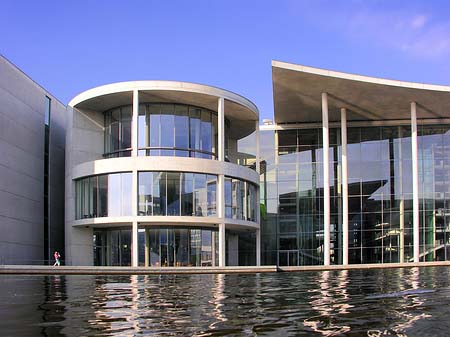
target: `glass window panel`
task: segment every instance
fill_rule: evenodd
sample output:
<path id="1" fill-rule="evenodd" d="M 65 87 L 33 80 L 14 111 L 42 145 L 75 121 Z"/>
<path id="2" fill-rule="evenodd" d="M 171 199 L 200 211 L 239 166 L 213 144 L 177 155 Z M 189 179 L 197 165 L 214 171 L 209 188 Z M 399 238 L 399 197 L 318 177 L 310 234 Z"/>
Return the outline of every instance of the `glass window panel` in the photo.
<path id="1" fill-rule="evenodd" d="M 139 172 L 138 180 L 139 184 L 139 205 L 138 209 L 139 215 L 152 215 L 153 211 L 153 172 Z"/>
<path id="2" fill-rule="evenodd" d="M 166 198 L 165 200 L 166 192 L 166 176 L 164 172 L 155 172 L 153 175 L 153 215 L 166 215 Z"/>
<path id="3" fill-rule="evenodd" d="M 188 106 L 176 105 L 175 108 L 175 147 L 185 149 L 189 149 L 189 127 Z M 175 156 L 189 156 L 188 151 L 176 150 Z"/>
<path id="4" fill-rule="evenodd" d="M 100 217 L 104 217 L 108 216 L 108 175 L 102 175 L 98 176 L 98 189 L 99 193 L 98 202 L 98 216 Z"/>
<path id="5" fill-rule="evenodd" d="M 193 150 L 201 150 L 201 119 L 200 121 L 201 115 L 201 109 L 191 107 L 189 108 L 190 122 L 190 148 Z M 196 152 L 192 152 L 190 157 L 194 157 L 198 156 Z"/>
<path id="6" fill-rule="evenodd" d="M 120 131 L 120 108 L 116 109 L 114 109 L 111 113 L 110 137 L 110 147 L 109 147 L 111 152 L 115 151 L 119 149 Z"/>
<path id="7" fill-rule="evenodd" d="M 186 216 L 190 216 L 194 215 L 193 201 L 193 191 L 194 173 L 183 173 L 181 183 L 181 215 Z"/>
<path id="8" fill-rule="evenodd" d="M 108 202 L 108 216 L 120 216 L 121 208 L 121 179 L 120 174 L 109 174 L 108 177 L 108 195 L 109 193 Z"/>
<path id="9" fill-rule="evenodd" d="M 210 216 L 215 216 L 216 214 L 216 195 L 217 177 L 214 175 L 207 175 L 207 215 Z"/>
<path id="10" fill-rule="evenodd" d="M 228 218 L 232 218 L 232 179 L 227 177 L 225 179 L 225 187 L 224 185 L 225 193 L 225 217 Z"/>
<path id="11" fill-rule="evenodd" d="M 145 105 L 140 104 L 142 105 L 139 105 L 138 128 L 138 147 L 140 148 L 149 146 L 149 141 L 148 137 L 149 135 L 149 131 L 148 118 L 147 118 L 145 109 L 146 109 Z"/>
<path id="12" fill-rule="evenodd" d="M 211 119 L 211 115 L 210 111 L 202 110 L 201 115 L 201 150 L 207 152 L 211 152 L 212 150 L 212 130 Z M 212 157 L 208 154 L 203 153 L 201 158 L 210 158 Z"/>
<path id="13" fill-rule="evenodd" d="M 195 216 L 207 216 L 207 183 L 206 178 L 208 177 L 204 174 L 195 174 L 194 187 L 194 198 Z"/>
<path id="14" fill-rule="evenodd" d="M 132 174 L 130 173 L 122 173 L 120 174 L 121 178 L 121 215 L 124 216 L 130 216 L 132 213 L 132 207 L 131 203 L 132 195 Z"/>
<path id="15" fill-rule="evenodd" d="M 132 147 L 131 146 L 131 126 L 132 114 L 132 110 L 131 106 L 126 106 L 128 107 L 122 107 L 121 110 L 121 130 L 120 149 L 124 149 Z"/>
<path id="16" fill-rule="evenodd" d="M 173 148 L 175 144 L 174 143 L 174 130 L 175 132 L 174 116 L 172 115 L 161 115 L 161 147 Z M 161 155 L 164 156 L 171 156 L 175 155 L 173 150 L 166 149 L 162 149 L 161 151 Z"/>
<path id="17" fill-rule="evenodd" d="M 171 216 L 175 216 L 180 215 L 180 173 L 176 172 L 167 172 L 167 215 Z"/>
<path id="18" fill-rule="evenodd" d="M 88 218 L 90 217 L 89 210 L 90 199 L 89 190 L 89 178 L 82 179 L 83 204 L 82 202 L 82 218 Z"/>
<path id="19" fill-rule="evenodd" d="M 150 117 L 150 146 L 153 147 L 158 147 L 158 149 L 161 145 L 160 138 L 161 116 L 156 114 L 151 114 Z M 151 155 L 159 155 L 159 150 L 152 150 Z M 150 109 L 150 112 L 155 112 L 155 109 Z"/>

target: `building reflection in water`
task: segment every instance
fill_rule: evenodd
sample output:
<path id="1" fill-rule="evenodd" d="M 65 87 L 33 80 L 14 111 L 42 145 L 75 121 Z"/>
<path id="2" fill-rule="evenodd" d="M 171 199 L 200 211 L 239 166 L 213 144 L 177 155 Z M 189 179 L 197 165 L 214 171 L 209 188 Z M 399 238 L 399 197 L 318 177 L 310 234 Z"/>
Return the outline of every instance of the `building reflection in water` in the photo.
<path id="1" fill-rule="evenodd" d="M 350 299 L 347 291 L 348 277 L 348 271 L 342 271 L 338 274 L 328 271 L 319 272 L 317 281 L 318 287 L 308 290 L 311 299 L 310 304 L 312 309 L 319 314 L 310 317 L 304 320 L 304 325 L 311 328 L 314 331 L 322 334 L 326 336 L 338 334 L 344 334 L 350 331 L 350 326 L 338 323 L 339 319 L 336 315 L 343 315 L 348 313 L 348 309 L 352 307 L 349 303 Z M 339 277 L 335 278 L 336 274 Z"/>
<path id="2" fill-rule="evenodd" d="M 41 328 L 40 334 L 44 336 L 60 336 L 64 327 L 65 314 L 66 310 L 64 302 L 67 299 L 66 294 L 66 287 L 65 276 L 55 275 L 51 276 L 45 276 L 43 283 L 44 300 L 38 307 L 38 312 L 40 312 L 42 316 L 42 321 L 39 325 Z"/>
<path id="3" fill-rule="evenodd" d="M 225 279 L 225 274 L 216 274 L 215 277 L 215 285 L 212 289 L 212 296 L 211 303 L 213 306 L 213 315 L 216 320 L 215 322 L 209 325 L 209 329 L 214 329 L 215 325 L 219 322 L 224 322 L 228 321 L 222 308 L 224 305 L 224 301 L 227 297 L 224 295 Z"/>
<path id="4" fill-rule="evenodd" d="M 405 275 L 404 281 L 405 279 L 406 288 L 403 292 L 402 298 L 397 303 L 399 304 L 395 311 L 395 315 L 399 318 L 395 320 L 396 324 L 392 329 L 394 331 L 398 333 L 404 333 L 406 329 L 412 328 L 415 323 L 420 320 L 426 320 L 432 317 L 424 311 L 426 298 L 420 295 L 431 290 L 422 287 L 420 283 L 420 268 L 412 268 L 408 271 L 410 275 Z M 416 332 L 420 335 L 419 331 Z"/>

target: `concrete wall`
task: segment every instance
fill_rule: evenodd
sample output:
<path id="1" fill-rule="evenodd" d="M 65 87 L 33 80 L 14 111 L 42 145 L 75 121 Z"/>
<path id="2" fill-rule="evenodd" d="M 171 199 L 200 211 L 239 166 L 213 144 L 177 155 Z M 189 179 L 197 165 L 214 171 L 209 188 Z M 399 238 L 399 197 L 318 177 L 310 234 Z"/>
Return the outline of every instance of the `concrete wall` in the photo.
<path id="1" fill-rule="evenodd" d="M 50 243 L 51 247 L 62 248 L 63 206 L 64 185 L 61 183 L 64 170 L 64 162 L 65 106 L 59 102 L 45 90 L 34 82 L 4 57 L 0 56 L 0 214 L 0 264 L 16 264 L 31 263 L 42 264 L 44 257 L 44 157 L 45 129 L 44 118 L 46 106 L 46 96 L 50 97 L 52 104 L 50 134 L 50 169 L 54 174 L 50 180 L 50 232 L 52 236 Z"/>
<path id="2" fill-rule="evenodd" d="M 75 217 L 75 184 L 72 179 L 74 167 L 80 164 L 97 160 L 102 159 L 103 149 L 103 114 L 76 110 L 68 105 L 67 110 L 68 119 L 67 123 L 66 144 L 67 148 L 66 155 L 65 188 L 66 188 L 65 207 L 66 211 L 65 218 L 65 222 L 66 264 L 73 265 L 93 265 L 93 254 L 92 239 L 93 231 L 91 227 L 71 227 Z"/>

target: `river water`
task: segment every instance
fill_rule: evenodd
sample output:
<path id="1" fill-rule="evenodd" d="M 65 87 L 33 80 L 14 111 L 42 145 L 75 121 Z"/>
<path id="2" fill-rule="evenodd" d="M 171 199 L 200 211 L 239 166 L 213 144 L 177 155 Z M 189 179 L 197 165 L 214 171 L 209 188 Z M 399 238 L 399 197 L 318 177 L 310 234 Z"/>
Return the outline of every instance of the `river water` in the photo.
<path id="1" fill-rule="evenodd" d="M 262 274 L 127 276 L 18 276 L 0 275 L 0 336 L 246 336 L 448 336 L 450 332 L 450 267 L 430 267 L 424 268 L 281 273 Z"/>

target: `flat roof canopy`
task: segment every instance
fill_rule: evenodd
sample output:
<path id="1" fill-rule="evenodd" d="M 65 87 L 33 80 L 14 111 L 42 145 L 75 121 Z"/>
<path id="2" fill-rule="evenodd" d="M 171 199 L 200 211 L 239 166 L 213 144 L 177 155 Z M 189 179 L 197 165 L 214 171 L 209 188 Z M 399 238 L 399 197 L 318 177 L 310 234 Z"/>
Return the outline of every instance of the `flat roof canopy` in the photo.
<path id="1" fill-rule="evenodd" d="M 347 120 L 352 121 L 410 119 L 410 102 L 418 103 L 417 114 L 418 118 L 450 118 L 450 86 L 432 85 L 383 79 L 325 70 L 276 61 L 272 61 L 273 93 L 276 124 L 321 122 L 322 118 L 321 95 L 325 91 L 328 95 L 329 121 L 340 121 L 340 108 L 347 108 Z"/>
<path id="2" fill-rule="evenodd" d="M 230 124 L 229 133 L 231 137 L 238 139 L 243 137 L 254 131 L 255 127 L 255 123 L 259 118 L 259 112 L 256 106 L 252 102 L 245 98 L 232 92 L 219 88 L 193 83 L 170 81 L 130 81 L 110 84 L 94 88 L 86 91 L 78 95 L 70 101 L 68 105 L 83 110 L 98 112 L 103 112 L 118 106 L 127 105 L 131 105 L 133 101 L 133 90 L 139 90 L 139 103 L 174 103 L 192 105 L 202 107 L 217 112 L 218 108 L 218 98 L 223 96 L 225 117 L 229 120 Z"/>

